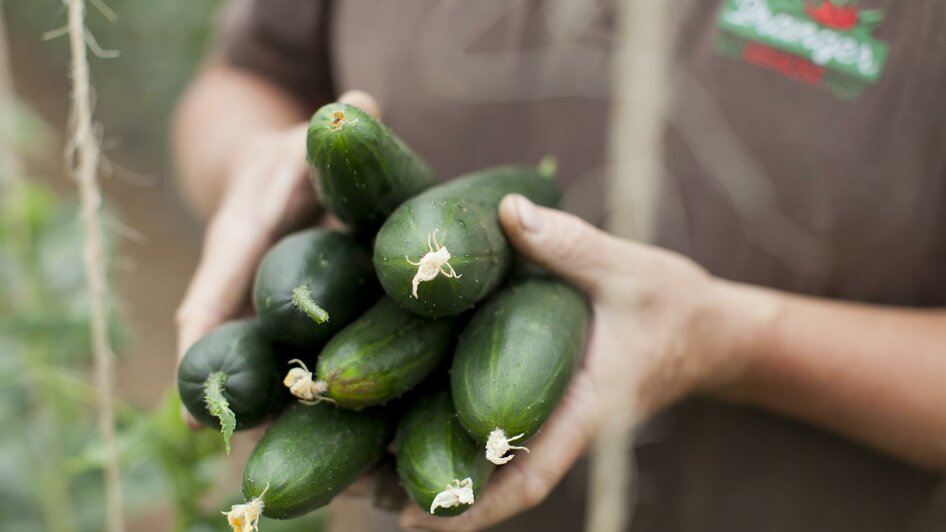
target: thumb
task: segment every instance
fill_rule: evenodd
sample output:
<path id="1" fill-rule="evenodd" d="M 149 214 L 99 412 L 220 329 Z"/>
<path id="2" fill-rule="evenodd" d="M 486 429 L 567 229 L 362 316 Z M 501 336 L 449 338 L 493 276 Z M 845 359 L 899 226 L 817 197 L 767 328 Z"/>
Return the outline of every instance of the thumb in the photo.
<path id="1" fill-rule="evenodd" d="M 608 279 L 614 275 L 623 259 L 624 251 L 620 241 L 610 236 L 572 214 L 537 206 L 523 196 L 515 194 L 505 196 L 499 207 L 499 216 L 506 235 L 520 254 L 573 284 L 587 293 L 594 294 L 599 287 L 608 285 Z"/>
<path id="2" fill-rule="evenodd" d="M 366 92 L 359 90 L 349 90 L 344 93 L 338 98 L 338 102 L 354 106 L 364 111 L 376 120 L 380 120 L 381 116 L 380 106 L 376 99 Z"/>

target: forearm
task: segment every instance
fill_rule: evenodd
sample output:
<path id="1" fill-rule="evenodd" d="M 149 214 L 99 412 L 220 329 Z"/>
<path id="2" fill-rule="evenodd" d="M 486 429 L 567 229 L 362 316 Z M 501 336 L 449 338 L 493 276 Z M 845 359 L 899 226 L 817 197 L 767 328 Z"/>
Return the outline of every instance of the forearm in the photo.
<path id="1" fill-rule="evenodd" d="M 186 91 L 177 109 L 173 127 L 173 147 L 180 187 L 194 210 L 206 217 L 216 209 L 231 172 L 230 164 L 245 146 L 257 135 L 291 127 L 302 122 L 311 111 L 301 104 L 287 91 L 255 74 L 223 64 L 215 64 L 204 70 Z"/>
<path id="2" fill-rule="evenodd" d="M 772 410 L 806 420 L 922 465 L 946 469 L 946 311 L 909 309 L 839 302 L 793 295 L 741 285 L 728 285 L 746 303 L 759 311 L 754 316 L 753 352 L 748 366 L 732 391 L 734 396 Z"/>

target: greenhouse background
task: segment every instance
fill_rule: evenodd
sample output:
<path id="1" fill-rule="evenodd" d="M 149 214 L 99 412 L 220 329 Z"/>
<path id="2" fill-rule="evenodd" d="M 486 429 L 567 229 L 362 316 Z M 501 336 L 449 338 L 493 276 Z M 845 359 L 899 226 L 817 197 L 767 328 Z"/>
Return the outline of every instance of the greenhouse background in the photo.
<path id="1" fill-rule="evenodd" d="M 198 256 L 200 226 L 179 202 L 167 156 L 169 118 L 176 100 L 207 48 L 217 2 L 148 2 L 113 0 L 103 12 L 89 2 L 88 28 L 105 54 L 91 57 L 96 122 L 102 124 L 104 226 L 109 256 L 112 340 L 118 354 L 116 418 L 128 530 L 227 530 L 218 510 L 237 498 L 241 464 L 253 445 L 248 439 L 238 438 L 233 455 L 221 459 L 219 438 L 210 431 L 192 432 L 181 422 L 174 378 L 174 311 Z M 75 185 L 64 172 L 70 100 L 68 38 L 58 29 L 66 27 L 66 5 L 59 0 L 5 1 L 2 5 L 16 96 L 14 117 L 4 116 L 0 138 L 4 161 L 14 156 L 23 172 L 21 176 L 2 175 L 4 208 L 0 209 L 0 400 L 0 513 L 3 531 L 20 532 L 43 530 L 74 532 L 103 530 L 104 502 L 101 481 L 102 450 L 96 428 L 89 342 L 88 305 L 82 266 L 82 236 Z M 323 518 L 317 515 L 304 520 L 266 525 L 269 530 L 309 530 Z"/>
<path id="2" fill-rule="evenodd" d="M 386 532 L 419 524 L 439 529 L 736 532 L 940 530 L 946 518 L 943 332 L 946 328 L 945 105 L 946 5 L 932 0 L 585 0 L 326 2 L 311 0 L 0 0 L 0 532 L 256 531 L 252 515 L 284 494 L 300 513 L 331 499 L 331 503 L 294 520 L 261 519 L 262 531 Z M 353 328 L 356 348 L 349 397 L 329 387 L 331 345 Z M 261 268 L 293 231 L 330 238 Z M 217 339 L 260 333 L 246 351 L 200 340 L 227 328 Z M 317 284 L 338 288 L 331 314 L 318 305 Z M 252 461 L 271 439 L 283 438 L 273 455 Z M 326 434 L 352 438 L 345 444 L 319 448 Z M 217 417 L 223 430 L 193 430 Z M 330 423 L 290 424 L 325 414 Z M 386 306 L 389 322 L 370 313 Z"/>

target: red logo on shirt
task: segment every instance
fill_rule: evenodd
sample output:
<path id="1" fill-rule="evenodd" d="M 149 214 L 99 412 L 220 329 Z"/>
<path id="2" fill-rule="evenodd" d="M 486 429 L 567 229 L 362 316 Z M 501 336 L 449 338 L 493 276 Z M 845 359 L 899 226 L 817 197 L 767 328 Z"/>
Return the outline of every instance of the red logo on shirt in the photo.
<path id="1" fill-rule="evenodd" d="M 821 84 L 825 69 L 807 60 L 794 55 L 783 52 L 771 47 L 751 42 L 745 45 L 742 52 L 742 57 L 747 63 L 777 71 L 787 76 L 816 86 Z"/>
<path id="2" fill-rule="evenodd" d="M 821 5 L 816 7 L 811 2 L 806 2 L 805 10 L 813 20 L 824 27 L 845 31 L 853 28 L 857 25 L 859 16 L 859 10 L 853 5 L 837 5 L 831 0 L 824 0 Z"/>

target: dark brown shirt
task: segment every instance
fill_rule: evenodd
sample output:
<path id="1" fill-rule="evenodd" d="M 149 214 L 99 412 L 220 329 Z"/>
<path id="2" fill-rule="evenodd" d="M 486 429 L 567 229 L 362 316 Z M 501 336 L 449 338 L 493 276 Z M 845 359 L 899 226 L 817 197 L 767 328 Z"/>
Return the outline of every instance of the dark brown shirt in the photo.
<path id="1" fill-rule="evenodd" d="M 946 4 L 938 0 L 863 0 L 849 7 L 798 0 L 678 0 L 672 3 L 674 30 L 674 81 L 665 139 L 665 169 L 658 209 L 658 243 L 686 254 L 720 277 L 818 296 L 904 306 L 946 306 L 946 16 Z M 479 0 L 472 2 L 401 0 L 397 2 L 289 0 L 248 0 L 232 7 L 222 42 L 227 61 L 272 77 L 315 106 L 352 87 L 366 90 L 380 99 L 385 121 L 446 178 L 491 164 L 534 161 L 551 152 L 559 159 L 566 186 L 564 207 L 596 223 L 603 223 L 605 155 L 613 20 L 608 2 Z M 938 531 L 946 521 L 946 485 L 940 478 L 806 424 L 748 408 L 691 400 L 658 417 L 646 427 L 637 450 L 640 478 L 635 504 L 634 531 Z M 579 466 L 545 505 L 499 528 L 503 530 L 579 530 L 581 521 L 583 467 Z"/>

